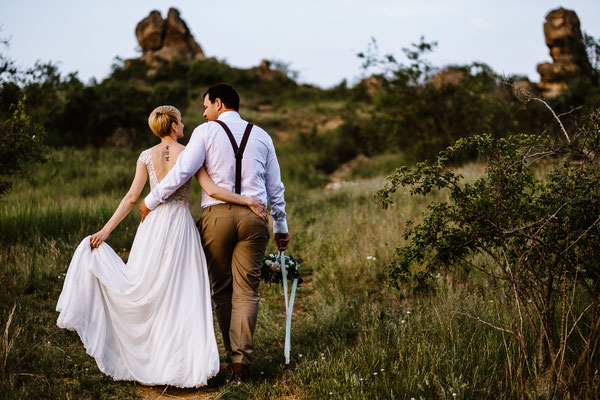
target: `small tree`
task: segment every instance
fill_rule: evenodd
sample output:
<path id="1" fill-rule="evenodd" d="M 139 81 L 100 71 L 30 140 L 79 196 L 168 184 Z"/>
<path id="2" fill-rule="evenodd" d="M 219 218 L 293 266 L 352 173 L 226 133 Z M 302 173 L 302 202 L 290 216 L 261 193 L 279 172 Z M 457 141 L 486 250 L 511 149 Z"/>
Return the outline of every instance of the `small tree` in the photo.
<path id="1" fill-rule="evenodd" d="M 432 287 L 432 278 L 441 268 L 461 268 L 482 271 L 496 281 L 509 295 L 506 301 L 514 310 L 514 319 L 510 324 L 474 318 L 505 333 L 512 334 L 519 344 L 521 369 L 534 376 L 544 372 L 552 377 L 552 395 L 574 383 L 591 380 L 599 360 L 597 349 L 600 331 L 600 175 L 598 159 L 600 148 L 600 115 L 596 112 L 571 136 L 562 128 L 564 135 L 560 140 L 530 135 L 518 135 L 497 139 L 489 135 L 480 135 L 461 139 L 441 153 L 434 162 L 419 163 L 414 168 L 402 167 L 390 176 L 388 184 L 377 193 L 378 200 L 385 207 L 392 202 L 390 195 L 400 187 L 409 186 L 411 195 L 425 196 L 435 190 L 448 190 L 450 200 L 430 204 L 421 224 L 410 223 L 404 235 L 406 243 L 396 249 L 396 258 L 386 269 L 389 280 L 397 286 L 408 284 L 417 289 Z M 465 151 L 477 150 L 487 161 L 485 174 L 473 183 L 465 183 L 462 176 L 446 168 L 448 161 Z"/>
<path id="2" fill-rule="evenodd" d="M 43 143 L 45 132 L 41 125 L 32 122 L 31 117 L 25 112 L 24 98 L 11 108 L 12 112 L 11 117 L 0 124 L 0 196 L 5 194 L 9 191 L 14 180 L 18 177 L 28 177 L 38 163 L 42 163 L 47 161 L 47 154 L 48 150 Z"/>

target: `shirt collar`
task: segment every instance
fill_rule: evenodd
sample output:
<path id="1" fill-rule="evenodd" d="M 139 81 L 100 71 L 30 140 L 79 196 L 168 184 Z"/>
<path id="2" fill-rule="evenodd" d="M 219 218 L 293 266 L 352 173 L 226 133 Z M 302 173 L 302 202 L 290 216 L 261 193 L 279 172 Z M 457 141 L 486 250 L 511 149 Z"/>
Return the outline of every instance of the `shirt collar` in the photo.
<path id="1" fill-rule="evenodd" d="M 218 120 L 240 120 L 241 118 L 238 112 L 234 111 L 225 111 L 219 115 Z"/>

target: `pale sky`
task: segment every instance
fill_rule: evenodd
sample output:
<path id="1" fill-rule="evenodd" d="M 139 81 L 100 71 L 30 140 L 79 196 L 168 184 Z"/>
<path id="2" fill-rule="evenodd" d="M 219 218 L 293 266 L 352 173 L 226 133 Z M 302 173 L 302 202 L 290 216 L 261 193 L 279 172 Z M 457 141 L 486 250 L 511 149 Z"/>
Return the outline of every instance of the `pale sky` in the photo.
<path id="1" fill-rule="evenodd" d="M 452 64 L 466 64 L 476 61 L 487 63 L 498 73 L 527 75 L 532 81 L 540 81 L 535 67 L 538 63 L 551 60 L 543 37 L 543 22 L 548 11 L 561 6 L 576 11 L 580 19 L 582 31 L 600 38 L 600 0 L 568 0 L 556 1 L 528 0 L 319 0 L 287 1 L 283 0 L 229 1 L 173 0 L 169 2 L 154 0 L 89 1 L 83 0 L 0 0 L 0 37 L 10 39 L 10 48 L 3 50 L 22 67 L 32 66 L 36 60 L 57 62 L 63 74 L 76 71 L 84 82 L 94 77 L 100 80 L 108 75 L 115 56 L 134 58 L 139 56 L 134 30 L 138 22 L 156 8 L 165 17 L 170 6 L 178 8 L 182 17 L 207 56 L 225 60 L 231 65 L 246 68 L 258 65 L 262 59 L 274 59 L 291 63 L 291 68 L 300 71 L 300 81 L 330 88 L 345 78 L 353 84 L 363 75 L 357 53 L 366 50 L 371 37 L 376 38 L 381 53 L 402 54 L 401 49 L 417 41 L 423 35 L 427 41 L 438 41 L 438 47 L 429 58 L 436 67 Z"/>

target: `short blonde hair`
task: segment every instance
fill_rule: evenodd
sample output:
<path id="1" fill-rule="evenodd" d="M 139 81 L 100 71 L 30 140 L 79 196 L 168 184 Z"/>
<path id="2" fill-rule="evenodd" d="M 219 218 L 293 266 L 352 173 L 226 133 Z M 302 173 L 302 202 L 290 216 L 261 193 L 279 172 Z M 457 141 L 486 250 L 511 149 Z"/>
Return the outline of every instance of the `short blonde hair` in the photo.
<path id="1" fill-rule="evenodd" d="M 171 133 L 171 127 L 173 123 L 179 123 L 181 119 L 181 113 L 177 108 L 167 105 L 157 107 L 153 110 L 148 119 L 148 123 L 154 134 L 160 138 L 167 136 Z"/>

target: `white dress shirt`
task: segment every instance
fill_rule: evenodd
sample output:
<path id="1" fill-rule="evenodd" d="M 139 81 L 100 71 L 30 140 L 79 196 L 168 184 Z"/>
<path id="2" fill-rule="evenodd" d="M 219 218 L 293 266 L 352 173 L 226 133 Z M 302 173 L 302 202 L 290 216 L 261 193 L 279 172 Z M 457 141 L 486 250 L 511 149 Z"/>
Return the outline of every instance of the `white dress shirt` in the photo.
<path id="1" fill-rule="evenodd" d="M 145 198 L 146 206 L 151 210 L 166 199 L 178 188 L 190 179 L 204 165 L 209 175 L 218 186 L 234 192 L 236 163 L 234 151 L 226 133 L 217 122 L 208 122 L 200 125 L 194 130 L 188 144 L 177 160 L 175 165 L 166 176 Z M 241 195 L 259 198 L 265 205 L 270 204 L 274 233 L 288 233 L 285 208 L 284 187 L 280 175 L 280 170 L 272 140 L 262 128 L 253 125 L 242 159 L 242 172 Z M 227 111 L 217 117 L 229 127 L 238 145 L 240 144 L 247 124 L 236 111 Z M 202 195 L 202 207 L 225 203 L 209 196 L 203 190 Z"/>

